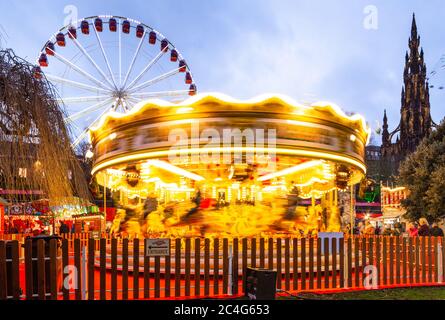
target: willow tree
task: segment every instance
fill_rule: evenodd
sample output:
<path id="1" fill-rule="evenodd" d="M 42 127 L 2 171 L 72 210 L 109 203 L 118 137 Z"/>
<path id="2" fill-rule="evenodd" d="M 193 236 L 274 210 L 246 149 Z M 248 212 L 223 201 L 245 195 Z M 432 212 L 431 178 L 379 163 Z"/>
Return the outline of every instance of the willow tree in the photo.
<path id="1" fill-rule="evenodd" d="M 53 201 L 58 201 L 76 196 L 85 199 L 90 199 L 88 185 L 70 144 L 69 131 L 64 120 L 65 114 L 57 102 L 55 90 L 49 82 L 43 77 L 39 79 L 34 74 L 34 69 L 32 65 L 18 57 L 10 50 L 0 51 L 0 188 L 19 190 L 28 190 L 33 187 L 43 191 L 46 197 Z"/>

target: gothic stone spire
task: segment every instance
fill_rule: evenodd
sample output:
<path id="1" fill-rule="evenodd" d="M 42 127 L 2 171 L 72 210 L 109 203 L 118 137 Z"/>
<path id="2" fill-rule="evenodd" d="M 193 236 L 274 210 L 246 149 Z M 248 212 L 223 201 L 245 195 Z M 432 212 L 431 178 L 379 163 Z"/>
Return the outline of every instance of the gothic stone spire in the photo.
<path id="1" fill-rule="evenodd" d="M 415 16 L 413 13 L 411 32 L 409 43 L 409 50 L 405 57 L 404 82 L 401 99 L 401 110 L 400 139 L 401 149 L 409 152 L 413 152 L 419 141 L 429 134 L 431 127 L 430 105 L 429 101 L 428 86 L 426 76 L 426 66 L 424 60 L 424 53 L 423 48 L 420 48 L 420 38 L 417 27 Z"/>
<path id="2" fill-rule="evenodd" d="M 388 124 L 388 120 L 386 110 L 385 108 L 384 113 L 382 131 L 382 142 L 383 146 L 389 146 L 391 142 L 390 143 L 389 137 Z"/>
<path id="3" fill-rule="evenodd" d="M 400 163 L 407 155 L 415 150 L 422 139 L 431 133 L 432 122 L 430 112 L 429 89 L 427 79 L 427 73 L 423 50 L 420 46 L 420 38 L 418 31 L 415 15 L 413 13 L 411 32 L 409 39 L 409 49 L 406 53 L 405 58 L 405 67 L 403 73 L 403 84 L 401 92 L 401 117 L 398 129 L 399 133 L 394 143 L 390 140 L 391 135 L 388 129 L 388 122 L 386 109 L 383 117 L 382 138 L 382 144 L 381 151 L 384 158 L 393 161 L 391 166 L 394 170 L 393 174 L 397 175 L 397 169 Z"/>

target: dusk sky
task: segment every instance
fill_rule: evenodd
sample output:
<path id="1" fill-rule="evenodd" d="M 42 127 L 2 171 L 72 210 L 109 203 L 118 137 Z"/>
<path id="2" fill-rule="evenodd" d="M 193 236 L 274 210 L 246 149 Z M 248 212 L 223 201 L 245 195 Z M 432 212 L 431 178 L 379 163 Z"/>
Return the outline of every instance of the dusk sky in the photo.
<path id="1" fill-rule="evenodd" d="M 381 121 L 385 107 L 388 113 L 390 129 L 394 129 L 399 118 L 404 56 L 408 46 L 412 16 L 414 11 L 428 69 L 431 72 L 445 52 L 445 2 L 441 0 L 417 1 L 394 0 L 280 1 L 227 0 L 151 1 L 87 1 L 40 1 L 8 1 L 7 10 L 0 11 L 0 23 L 3 36 L 1 46 L 14 49 L 19 55 L 33 62 L 48 38 L 63 26 L 65 18 L 64 9 L 66 5 L 75 5 L 78 9 L 79 18 L 93 15 L 110 14 L 130 17 L 143 22 L 160 31 L 179 48 L 189 64 L 200 92 L 221 92 L 237 98 L 250 98 L 263 93 L 282 93 L 302 102 L 325 100 L 335 102 L 345 110 L 363 114 L 374 130 Z M 444 102 L 445 90 L 432 89 L 431 94 L 432 115 L 436 124 L 445 116 Z M 369 5 L 376 6 L 377 29 L 367 29 L 364 25 L 368 15 L 364 10 Z M 439 63 L 438 75 L 430 81 L 437 87 L 445 84 L 445 70 L 441 70 Z"/>

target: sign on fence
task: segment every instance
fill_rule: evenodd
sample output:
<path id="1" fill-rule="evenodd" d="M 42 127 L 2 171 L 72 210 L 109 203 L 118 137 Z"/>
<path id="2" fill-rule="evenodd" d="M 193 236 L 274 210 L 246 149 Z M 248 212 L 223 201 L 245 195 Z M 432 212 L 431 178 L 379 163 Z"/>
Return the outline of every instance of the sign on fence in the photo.
<path id="1" fill-rule="evenodd" d="M 101 236 L 101 233 L 98 231 L 92 231 L 91 233 L 91 237 L 96 240 L 100 240 Z"/>
<path id="2" fill-rule="evenodd" d="M 145 239 L 146 243 L 146 253 L 145 253 L 147 257 L 164 256 L 169 256 L 170 254 L 170 239 L 165 238 L 167 239 Z"/>

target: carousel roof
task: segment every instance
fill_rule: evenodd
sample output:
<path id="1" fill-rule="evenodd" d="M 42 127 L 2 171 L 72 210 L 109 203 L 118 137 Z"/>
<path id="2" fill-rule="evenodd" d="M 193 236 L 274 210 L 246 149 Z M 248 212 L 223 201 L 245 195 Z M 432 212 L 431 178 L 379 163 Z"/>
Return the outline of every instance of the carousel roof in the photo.
<path id="1" fill-rule="evenodd" d="M 110 111 L 101 118 L 96 126 L 92 127 L 90 131 L 90 138 L 92 138 L 103 128 L 107 128 L 109 124 L 126 123 L 134 119 L 147 114 L 150 110 L 159 109 L 163 109 L 166 111 L 174 109 L 176 113 L 188 113 L 194 108 L 209 106 L 216 107 L 220 107 L 224 106 L 236 108 L 240 111 L 239 108 L 254 108 L 257 112 L 265 111 L 270 111 L 279 112 L 277 106 L 281 106 L 284 112 L 294 113 L 296 116 L 301 115 L 309 117 L 326 118 L 355 128 L 357 132 L 365 138 L 367 144 L 369 141 L 371 130 L 367 124 L 363 116 L 356 114 L 347 115 L 339 106 L 331 102 L 321 101 L 307 105 L 299 103 L 290 97 L 282 94 L 263 94 L 253 98 L 244 100 L 237 99 L 221 93 L 201 93 L 181 102 L 172 102 L 159 99 L 150 99 L 142 101 L 135 106 L 132 110 L 124 114 L 114 111 Z"/>

